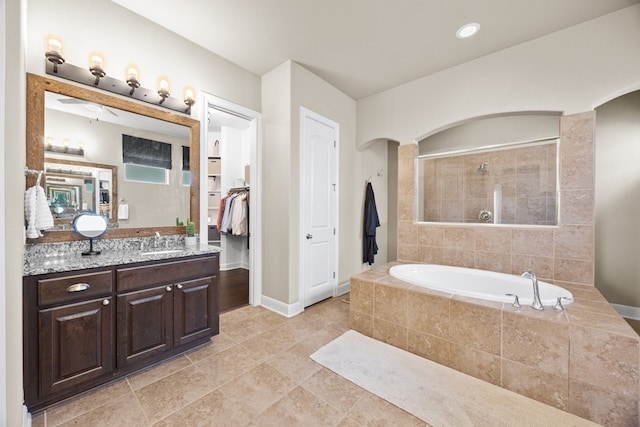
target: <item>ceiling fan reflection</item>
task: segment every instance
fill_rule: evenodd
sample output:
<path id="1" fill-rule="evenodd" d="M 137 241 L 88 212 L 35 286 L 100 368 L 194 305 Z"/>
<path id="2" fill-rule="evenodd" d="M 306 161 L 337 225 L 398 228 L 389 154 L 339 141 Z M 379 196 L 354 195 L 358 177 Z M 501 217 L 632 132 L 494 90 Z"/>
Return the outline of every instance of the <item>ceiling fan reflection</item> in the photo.
<path id="1" fill-rule="evenodd" d="M 83 105 L 89 111 L 96 114 L 102 113 L 105 110 L 115 116 L 119 116 L 116 112 L 109 108 L 95 103 L 84 100 L 72 98 L 64 98 L 62 99 L 58 99 L 59 102 L 65 104 L 76 104 Z"/>

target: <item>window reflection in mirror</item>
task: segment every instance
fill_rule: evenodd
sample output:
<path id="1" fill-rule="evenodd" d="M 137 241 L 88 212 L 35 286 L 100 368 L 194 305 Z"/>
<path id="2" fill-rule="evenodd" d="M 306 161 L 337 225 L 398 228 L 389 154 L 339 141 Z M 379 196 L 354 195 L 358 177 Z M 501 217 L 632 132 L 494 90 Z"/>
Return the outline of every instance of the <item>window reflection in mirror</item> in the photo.
<path id="1" fill-rule="evenodd" d="M 478 120 L 440 133 L 419 142 L 419 154 L 416 165 L 417 187 L 416 220 L 422 222 L 515 224 L 524 225 L 557 225 L 558 199 L 558 180 L 559 114 L 519 114 Z"/>
<path id="2" fill-rule="evenodd" d="M 190 129 L 187 127 L 62 95 L 45 92 L 45 136 L 49 144 L 59 144 L 66 138 L 70 147 L 83 146 L 83 156 L 45 151 L 46 161 L 51 164 L 61 159 L 81 159 L 87 162 L 114 165 L 117 171 L 116 184 L 118 188 L 117 200 L 107 192 L 110 183 L 72 180 L 66 192 L 58 191 L 54 194 L 60 199 L 51 199 L 54 218 L 70 218 L 81 212 L 96 212 L 107 216 L 112 224 L 122 228 L 155 227 L 175 225 L 175 217 L 184 218 L 190 216 L 190 187 L 183 185 L 183 147 L 190 147 Z M 128 169 L 145 166 L 128 158 L 125 164 L 123 157 L 123 147 L 125 136 L 164 144 L 169 147 L 167 161 L 163 166 L 161 172 L 163 178 L 160 183 L 124 175 Z M 127 204 L 127 216 L 117 218 L 118 206 Z M 139 153 L 141 157 L 147 154 Z"/>

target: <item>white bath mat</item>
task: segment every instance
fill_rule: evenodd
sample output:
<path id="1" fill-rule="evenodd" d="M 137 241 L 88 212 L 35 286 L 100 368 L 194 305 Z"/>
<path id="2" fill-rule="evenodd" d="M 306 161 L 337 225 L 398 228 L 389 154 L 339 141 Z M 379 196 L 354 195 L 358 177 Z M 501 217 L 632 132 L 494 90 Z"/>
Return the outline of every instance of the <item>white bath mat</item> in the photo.
<path id="1" fill-rule="evenodd" d="M 591 422 L 454 370 L 350 330 L 312 354 L 313 360 L 361 387 L 434 426 L 547 426 L 551 425 L 574 426 L 595 426 Z"/>

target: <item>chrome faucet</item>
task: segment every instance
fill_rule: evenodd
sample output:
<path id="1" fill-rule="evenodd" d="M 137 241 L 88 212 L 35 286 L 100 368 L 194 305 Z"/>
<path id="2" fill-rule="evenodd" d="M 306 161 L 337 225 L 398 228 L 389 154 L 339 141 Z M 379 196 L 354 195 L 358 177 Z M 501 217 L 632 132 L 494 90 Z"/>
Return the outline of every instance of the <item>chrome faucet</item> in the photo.
<path id="1" fill-rule="evenodd" d="M 155 234 L 153 244 L 154 248 L 156 249 L 158 248 L 159 238 L 160 240 L 160 235 L 159 231 L 155 231 Z"/>
<path id="2" fill-rule="evenodd" d="M 531 279 L 532 281 L 534 297 L 532 302 L 531 307 L 537 310 L 544 310 L 543 306 L 540 299 L 538 281 L 536 275 L 531 271 L 526 271 L 520 276 L 523 278 Z"/>

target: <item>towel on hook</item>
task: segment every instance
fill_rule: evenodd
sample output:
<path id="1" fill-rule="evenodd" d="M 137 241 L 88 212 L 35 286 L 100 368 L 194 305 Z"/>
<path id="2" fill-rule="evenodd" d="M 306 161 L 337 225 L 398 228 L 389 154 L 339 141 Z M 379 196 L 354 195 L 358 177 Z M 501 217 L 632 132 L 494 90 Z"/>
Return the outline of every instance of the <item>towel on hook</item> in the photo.
<path id="1" fill-rule="evenodd" d="M 129 207 L 127 203 L 120 203 L 118 207 L 118 220 L 127 220 L 129 216 Z"/>
<path id="2" fill-rule="evenodd" d="M 25 209 L 25 217 L 27 224 L 26 237 L 33 239 L 44 236 L 40 230 L 53 229 L 54 223 L 53 217 L 50 210 L 45 191 L 40 185 L 41 174 L 39 173 L 36 185 L 26 190 L 24 203 Z"/>

